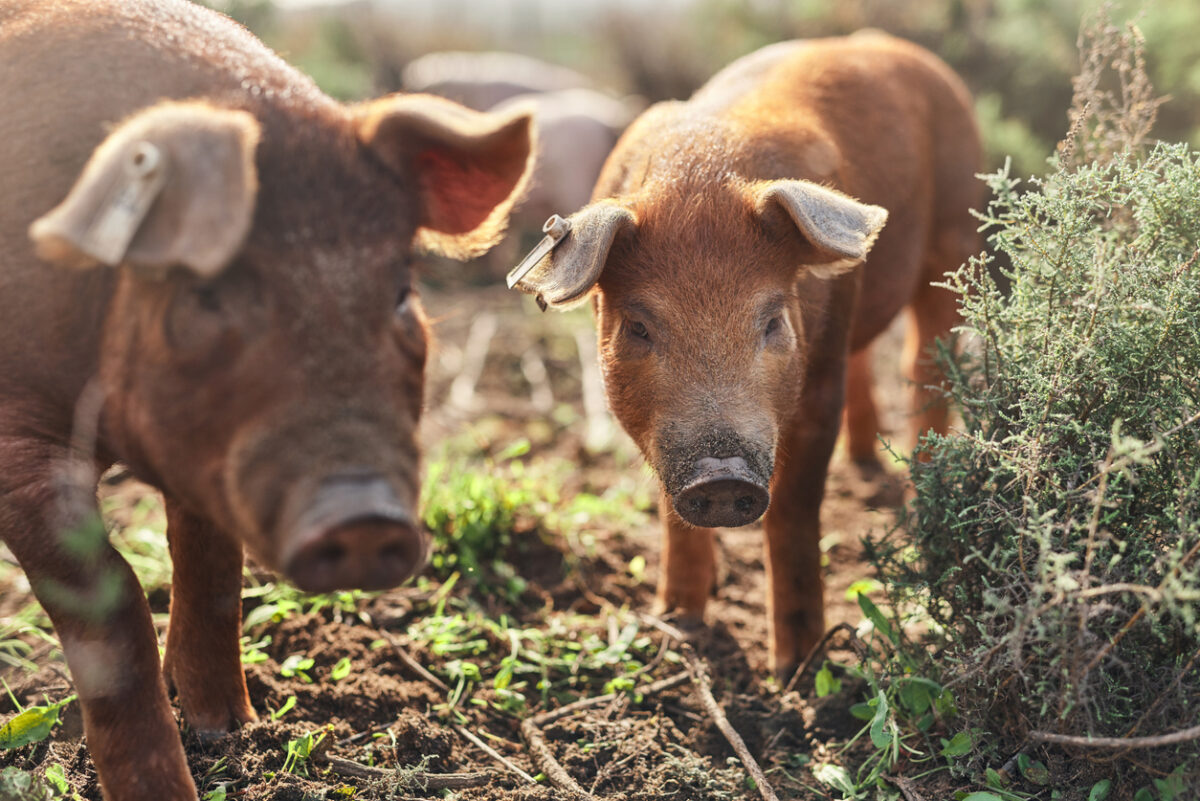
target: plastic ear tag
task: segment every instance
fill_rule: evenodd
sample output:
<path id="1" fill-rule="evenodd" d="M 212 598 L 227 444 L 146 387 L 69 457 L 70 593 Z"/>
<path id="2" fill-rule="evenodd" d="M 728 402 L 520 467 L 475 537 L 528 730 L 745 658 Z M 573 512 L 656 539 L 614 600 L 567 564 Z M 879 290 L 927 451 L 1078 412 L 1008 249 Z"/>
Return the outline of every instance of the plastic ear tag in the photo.
<path id="1" fill-rule="evenodd" d="M 543 231 L 547 234 L 524 258 L 515 268 L 508 273 L 506 280 L 508 289 L 513 288 L 548 254 L 564 239 L 571 229 L 571 222 L 555 214 L 550 217 L 543 226 Z"/>
<path id="2" fill-rule="evenodd" d="M 141 142 L 130 152 L 122 174 L 108 196 L 99 215 L 88 229 L 80 244 L 82 250 L 101 262 L 114 267 L 123 260 L 137 231 L 165 184 L 166 172 L 164 160 L 159 149 L 149 142 Z"/>

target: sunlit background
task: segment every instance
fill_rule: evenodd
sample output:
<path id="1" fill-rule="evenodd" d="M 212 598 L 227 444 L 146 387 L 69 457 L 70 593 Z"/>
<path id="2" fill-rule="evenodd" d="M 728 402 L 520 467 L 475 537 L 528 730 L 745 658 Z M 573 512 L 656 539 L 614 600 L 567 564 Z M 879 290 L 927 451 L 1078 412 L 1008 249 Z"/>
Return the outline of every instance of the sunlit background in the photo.
<path id="1" fill-rule="evenodd" d="M 403 66 L 421 54 L 441 50 L 509 50 L 580 70 L 596 87 L 619 96 L 638 95 L 649 101 L 686 96 L 727 62 L 770 42 L 791 38 L 844 34 L 865 27 L 877 27 L 918 42 L 938 53 L 964 77 L 974 94 L 992 168 L 1011 156 L 1016 174 L 1037 175 L 1066 129 L 1072 76 L 1078 73 L 1077 37 L 1081 20 L 1098 5 L 1090 0 L 782 0 L 454 0 L 352 0 L 344 2 L 305 0 L 213 0 L 212 4 L 240 20 L 335 96 L 350 99 L 401 89 Z M 1115 8 L 1114 20 L 1135 20 L 1146 41 L 1148 67 L 1157 89 L 1173 98 L 1161 110 L 1156 133 L 1162 140 L 1200 142 L 1200 5 L 1190 0 L 1158 0 L 1143 7 L 1129 2 Z"/>

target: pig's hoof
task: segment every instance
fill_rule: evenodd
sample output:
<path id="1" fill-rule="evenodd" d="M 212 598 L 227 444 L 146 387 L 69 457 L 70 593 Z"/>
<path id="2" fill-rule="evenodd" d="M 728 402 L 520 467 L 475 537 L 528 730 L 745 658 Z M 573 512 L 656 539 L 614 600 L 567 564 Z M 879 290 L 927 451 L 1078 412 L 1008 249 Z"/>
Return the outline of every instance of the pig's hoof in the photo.
<path id="1" fill-rule="evenodd" d="M 189 714 L 185 709 L 184 718 L 189 728 L 202 744 L 210 744 L 221 739 L 245 725 L 257 720 L 257 715 L 249 706 L 229 711 L 223 710 L 209 714 Z"/>
<path id="2" fill-rule="evenodd" d="M 852 457 L 851 461 L 858 474 L 860 479 L 866 481 L 871 481 L 883 478 L 888 475 L 888 471 L 883 464 L 875 454 L 871 453 L 872 454 L 862 455 Z"/>
<path id="3" fill-rule="evenodd" d="M 659 602 L 656 606 L 655 617 L 670 625 L 684 635 L 688 641 L 694 640 L 699 633 L 703 632 L 706 628 L 702 615 L 688 612 L 676 605 Z"/>

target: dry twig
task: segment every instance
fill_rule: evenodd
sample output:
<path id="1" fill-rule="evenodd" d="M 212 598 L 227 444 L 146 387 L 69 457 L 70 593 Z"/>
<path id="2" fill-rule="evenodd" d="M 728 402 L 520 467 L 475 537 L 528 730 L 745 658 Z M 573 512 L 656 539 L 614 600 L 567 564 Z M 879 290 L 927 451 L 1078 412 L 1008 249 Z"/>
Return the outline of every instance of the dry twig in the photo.
<path id="1" fill-rule="evenodd" d="M 897 787 L 907 801 L 926 801 L 924 797 L 915 789 L 915 783 L 910 780 L 897 776 L 896 777 L 884 775 L 883 779 Z"/>
<path id="2" fill-rule="evenodd" d="M 485 772 L 439 774 L 435 773 L 419 772 L 408 773 L 402 770 L 391 770 L 363 765 L 350 760 L 332 756 L 320 755 L 317 761 L 324 761 L 338 775 L 349 777 L 377 780 L 388 780 L 403 778 L 414 786 L 427 790 L 458 789 L 483 786 L 491 782 L 492 774 Z"/>
<path id="3" fill-rule="evenodd" d="M 1200 739 L 1200 724 L 1180 731 L 1162 735 L 1124 738 L 1114 737 L 1092 737 L 1068 735 L 1039 731 L 1030 732 L 1029 737 L 1034 740 L 1067 746 L 1114 749 L 1139 749 L 1160 747 Z"/>
<path id="4" fill-rule="evenodd" d="M 489 746 L 475 734 L 461 725 L 455 724 L 454 729 L 458 734 L 466 739 L 486 754 L 497 761 L 512 773 L 518 776 L 530 784 L 537 784 L 536 780 L 497 751 Z"/>
<path id="5" fill-rule="evenodd" d="M 858 637 L 855 628 L 847 623 L 843 622 L 829 629 L 813 647 L 795 671 L 784 689 L 784 694 L 792 692 L 815 659 L 817 655 L 823 652 L 834 635 L 842 630 L 848 632 L 856 651 L 860 653 Z"/>
<path id="6" fill-rule="evenodd" d="M 582 788 L 558 762 L 533 718 L 527 718 L 521 722 L 520 730 L 535 763 L 554 786 L 574 797 L 589 799 L 593 797 Z"/>
<path id="7" fill-rule="evenodd" d="M 382 629 L 377 629 L 378 634 L 389 643 L 397 657 L 407 668 L 424 680 L 444 692 L 449 692 L 450 688 L 411 656 L 403 646 L 388 632 Z"/>
<path id="8" fill-rule="evenodd" d="M 697 657 L 691 647 L 685 644 L 682 649 L 684 661 L 702 703 L 715 724 L 733 748 L 757 786 L 765 801 L 778 801 L 778 797 L 767 780 L 763 772 L 740 736 L 730 723 L 712 693 L 711 684 L 706 665 Z"/>
<path id="9" fill-rule="evenodd" d="M 526 719 L 521 723 L 521 732 L 538 766 L 555 786 L 564 791 L 585 798 L 592 798 L 566 771 L 556 760 L 541 730 L 543 726 L 586 709 L 602 705 L 621 697 L 616 692 L 585 698 Z M 652 683 L 636 687 L 632 693 L 645 696 L 656 693 L 684 683 L 690 678 L 689 673 L 682 673 Z"/>
<path id="10" fill-rule="evenodd" d="M 581 699 L 535 716 L 529 719 L 537 726 L 543 726 L 588 708 L 602 705 L 619 697 L 619 693 L 609 693 L 602 695 Z M 632 694 L 647 696 L 666 690 L 684 683 L 691 677 L 688 673 L 682 673 L 644 685 L 637 686 L 632 690 Z"/>

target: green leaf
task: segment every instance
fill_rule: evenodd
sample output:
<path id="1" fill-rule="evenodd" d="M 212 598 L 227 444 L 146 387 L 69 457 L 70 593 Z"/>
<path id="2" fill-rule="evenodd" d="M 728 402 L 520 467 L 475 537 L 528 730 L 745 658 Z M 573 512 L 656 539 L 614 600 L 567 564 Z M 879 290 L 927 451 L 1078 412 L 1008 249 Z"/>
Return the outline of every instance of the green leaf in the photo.
<path id="1" fill-rule="evenodd" d="M 846 590 L 845 594 L 846 600 L 853 600 L 859 595 L 878 591 L 883 589 L 882 583 L 875 579 L 860 579 L 853 582 Z"/>
<path id="2" fill-rule="evenodd" d="M 1155 801 L 1153 793 L 1150 787 L 1143 787 L 1136 792 L 1133 797 L 1133 801 Z"/>
<path id="3" fill-rule="evenodd" d="M 885 729 L 889 723 L 889 705 L 885 694 L 881 689 L 876 698 L 876 708 L 874 717 L 871 723 L 869 732 L 872 743 L 880 750 L 889 748 L 892 744 L 895 736 L 893 732 Z"/>
<path id="4" fill-rule="evenodd" d="M 960 731 L 949 741 L 943 739 L 941 740 L 943 747 L 939 754 L 946 757 L 956 757 L 964 755 L 971 751 L 973 744 L 972 738 L 969 731 Z"/>
<path id="5" fill-rule="evenodd" d="M 877 631 L 878 631 L 894 644 L 898 644 L 898 636 L 893 630 L 891 626 L 877 606 L 866 595 L 858 594 L 857 599 L 858 603 L 864 614 L 872 623 Z"/>
<path id="6" fill-rule="evenodd" d="M 66 795 L 70 792 L 70 785 L 66 777 L 64 768 L 59 763 L 54 763 L 47 767 L 45 771 L 46 778 L 57 790 L 59 794 Z"/>
<path id="7" fill-rule="evenodd" d="M 831 764 L 823 764 L 813 768 L 813 775 L 821 783 L 852 796 L 857 792 L 852 780 L 846 769 L 840 766 Z"/>
<path id="8" fill-rule="evenodd" d="M 941 686 L 933 681 L 919 677 L 910 677 L 900 681 L 899 696 L 901 704 L 911 715 L 918 716 L 924 714 L 932 705 L 934 700 L 942 690 Z"/>
<path id="9" fill-rule="evenodd" d="M 286 658 L 280 666 L 279 672 L 281 676 L 288 677 L 298 676 L 309 681 L 306 671 L 311 670 L 315 663 L 311 657 L 307 657 L 303 654 L 293 654 Z"/>
<path id="10" fill-rule="evenodd" d="M 985 771 L 985 783 L 990 787 L 997 789 L 1002 789 L 1006 786 L 1007 782 L 997 771 L 991 768 L 987 768 Z"/>
<path id="11" fill-rule="evenodd" d="M 59 722 L 59 711 L 76 696 L 72 696 L 55 704 L 30 707 L 11 718 L 0 729 L 0 750 L 17 748 L 46 739 L 53 727 Z"/>
<path id="12" fill-rule="evenodd" d="M 984 791 L 976 791 L 964 796 L 960 801 L 1004 801 L 1004 799 L 996 794 Z"/>
<path id="13" fill-rule="evenodd" d="M 1045 786 L 1050 784 L 1050 774 L 1049 770 L 1045 764 L 1039 761 L 1031 761 L 1026 757 L 1026 764 L 1020 766 L 1022 774 L 1026 780 L 1038 785 Z"/>
<path id="14" fill-rule="evenodd" d="M 493 680 L 493 686 L 498 690 L 506 689 L 510 685 L 513 675 L 513 667 L 511 663 L 509 664 L 504 664 L 498 672 Z"/>
<path id="15" fill-rule="evenodd" d="M 865 721 L 873 720 L 874 714 L 874 707 L 865 702 L 852 705 L 849 710 L 850 714 L 856 718 Z"/>
<path id="16" fill-rule="evenodd" d="M 531 450 L 531 441 L 524 437 L 513 442 L 497 455 L 495 459 L 498 463 L 525 455 Z"/>
<path id="17" fill-rule="evenodd" d="M 332 681 L 339 681 L 349 676 L 351 669 L 351 661 L 349 657 L 342 657 L 331 670 L 330 677 Z"/>
<path id="18" fill-rule="evenodd" d="M 1093 785 L 1088 795 L 1087 801 L 1104 801 L 1108 796 L 1111 790 L 1111 780 L 1107 779 L 1102 779 Z"/>
<path id="19" fill-rule="evenodd" d="M 297 704 L 297 699 L 295 695 L 292 695 L 282 704 L 280 708 L 272 712 L 271 713 L 271 720 L 277 720 L 293 708 Z"/>
<path id="20" fill-rule="evenodd" d="M 629 572 L 634 579 L 639 582 L 643 580 L 646 567 L 646 562 L 645 557 L 639 554 L 630 559 L 628 568 Z"/>
<path id="21" fill-rule="evenodd" d="M 834 677 L 827 660 L 816 674 L 815 681 L 815 690 L 818 697 L 824 697 L 831 694 L 839 692 L 841 688 L 841 681 Z"/>

